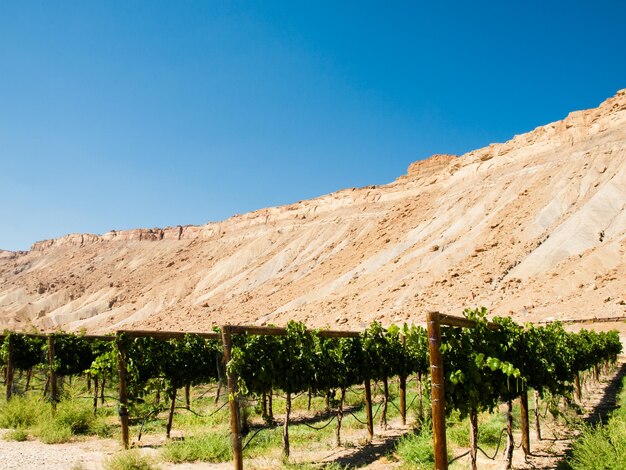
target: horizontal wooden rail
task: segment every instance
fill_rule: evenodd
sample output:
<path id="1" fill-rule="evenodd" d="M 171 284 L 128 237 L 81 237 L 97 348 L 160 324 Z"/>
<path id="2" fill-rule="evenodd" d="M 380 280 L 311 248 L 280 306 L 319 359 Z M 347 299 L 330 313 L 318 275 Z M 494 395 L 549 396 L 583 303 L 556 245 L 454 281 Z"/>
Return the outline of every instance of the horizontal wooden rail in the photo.
<path id="1" fill-rule="evenodd" d="M 535 322 L 538 324 L 544 325 L 554 323 L 558 321 L 563 324 L 574 324 L 579 323 L 586 324 L 601 323 L 618 322 L 626 320 L 626 316 L 620 316 L 616 317 L 597 317 L 581 319 L 567 319 L 551 320 L 547 321 L 543 320 Z"/>
<path id="2" fill-rule="evenodd" d="M 476 328 L 476 322 L 463 317 L 459 317 L 451 315 L 434 312 L 438 317 L 440 325 L 468 328 Z M 491 322 L 487 322 L 487 327 L 492 330 L 499 329 L 499 325 Z"/>
<path id="3" fill-rule="evenodd" d="M 85 335 L 70 333 L 62 332 L 64 333 L 27 333 L 16 331 L 13 334 L 36 338 L 47 338 L 50 336 L 70 336 L 74 335 L 89 341 L 94 341 L 98 340 L 105 341 L 113 341 L 117 338 L 115 336 L 107 335 Z M 7 335 L 0 335 L 0 340 L 4 340 Z"/>
<path id="4" fill-rule="evenodd" d="M 231 334 L 240 334 L 263 335 L 283 336 L 287 334 L 287 329 L 280 327 L 265 327 L 257 326 L 235 325 L 227 325 Z M 320 337 L 331 338 L 339 338 L 358 337 L 361 333 L 356 331 L 332 330 L 319 329 L 321 330 L 308 330 L 311 331 L 316 331 Z"/>
<path id="5" fill-rule="evenodd" d="M 161 331 L 139 330 L 118 330 L 117 334 L 123 334 L 131 338 L 148 337 L 159 339 L 178 339 L 182 338 L 186 335 L 195 335 L 207 339 L 221 339 L 221 335 L 219 333 L 211 332 L 196 332 L 174 331 Z"/>
<path id="6" fill-rule="evenodd" d="M 159 339 L 178 339 L 182 338 L 186 335 L 196 335 L 206 339 L 221 339 L 221 334 L 214 332 L 178 331 L 142 330 L 118 330 L 117 334 L 123 334 L 131 338 L 148 337 Z M 245 325 L 227 325 L 231 334 L 241 334 L 262 335 L 283 336 L 287 334 L 287 328 L 279 327 L 269 327 Z M 328 330 L 324 329 L 316 330 L 309 329 L 309 331 L 317 331 L 320 337 L 329 338 L 342 338 L 357 337 L 362 333 L 358 331 L 338 330 Z M 117 336 L 107 335 L 82 335 L 78 334 L 78 336 L 87 340 L 95 340 L 114 341 Z M 17 334 L 32 337 L 46 338 L 51 335 L 59 336 L 70 335 L 74 333 L 28 333 L 14 332 Z M 0 340 L 4 339 L 5 335 L 0 335 Z"/>

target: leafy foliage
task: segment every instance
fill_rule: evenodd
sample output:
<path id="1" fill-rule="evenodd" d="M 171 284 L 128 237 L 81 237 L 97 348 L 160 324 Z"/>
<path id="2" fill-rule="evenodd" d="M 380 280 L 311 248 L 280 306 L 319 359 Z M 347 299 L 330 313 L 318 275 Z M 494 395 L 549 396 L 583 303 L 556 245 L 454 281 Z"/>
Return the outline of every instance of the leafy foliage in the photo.
<path id="1" fill-rule="evenodd" d="M 96 353 L 92 348 L 91 342 L 80 335 L 69 334 L 63 333 L 54 335 L 54 368 L 57 374 L 63 376 L 73 375 L 82 373 L 88 370 L 91 366 L 96 357 Z"/>
<path id="2" fill-rule="evenodd" d="M 8 359 L 9 349 L 9 342 L 12 342 L 13 352 L 13 367 L 16 369 L 27 370 L 40 364 L 47 362 L 47 358 L 44 350 L 44 346 L 46 342 L 45 338 L 29 336 L 17 333 L 10 332 L 6 332 L 4 341 L 0 350 L 0 359 L 5 365 Z"/>
<path id="3" fill-rule="evenodd" d="M 122 337 L 122 341 L 126 350 L 127 375 L 129 395 L 140 400 L 153 389 L 157 381 L 165 380 L 169 389 L 176 389 L 188 384 L 193 385 L 210 382 L 218 377 L 218 364 L 221 360 L 221 347 L 216 340 L 208 340 L 196 335 L 187 334 L 183 338 L 166 340 L 145 337 L 135 338 Z"/>
<path id="4" fill-rule="evenodd" d="M 462 417 L 468 414 L 473 410 L 478 411 L 493 410 L 502 398 L 510 391 L 511 383 L 509 379 L 521 379 L 521 371 L 510 362 L 502 359 L 502 349 L 499 342 L 500 338 L 494 331 L 489 329 L 486 317 L 486 308 L 472 310 L 468 309 L 464 311 L 465 316 L 476 323 L 475 328 L 445 328 L 442 332 L 442 343 L 441 348 L 444 360 L 445 382 L 444 386 L 448 413 L 454 409 L 460 411 Z"/>

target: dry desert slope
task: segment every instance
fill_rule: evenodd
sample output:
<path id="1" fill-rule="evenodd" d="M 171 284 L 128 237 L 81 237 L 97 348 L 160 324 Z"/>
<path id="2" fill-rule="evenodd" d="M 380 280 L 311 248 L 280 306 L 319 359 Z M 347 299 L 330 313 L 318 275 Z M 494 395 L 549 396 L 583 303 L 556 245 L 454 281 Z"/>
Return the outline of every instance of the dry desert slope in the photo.
<path id="1" fill-rule="evenodd" d="M 287 206 L 264 209 L 206 225 L 108 232 L 104 235 L 76 234 L 35 243 L 28 253 L 0 253 L 0 327 L 105 331 L 121 328 L 142 328 L 204 330 L 215 324 L 231 323 L 282 324 L 293 318 L 314 326 L 361 327 L 376 318 L 384 323 L 421 320 L 428 309 L 458 314 L 464 307 L 484 305 L 497 314 L 512 315 L 520 321 L 560 318 L 623 316 L 626 312 L 626 89 L 594 109 L 571 113 L 566 119 L 461 156 L 437 155 L 409 166 L 408 173 L 389 185 L 346 190 Z"/>

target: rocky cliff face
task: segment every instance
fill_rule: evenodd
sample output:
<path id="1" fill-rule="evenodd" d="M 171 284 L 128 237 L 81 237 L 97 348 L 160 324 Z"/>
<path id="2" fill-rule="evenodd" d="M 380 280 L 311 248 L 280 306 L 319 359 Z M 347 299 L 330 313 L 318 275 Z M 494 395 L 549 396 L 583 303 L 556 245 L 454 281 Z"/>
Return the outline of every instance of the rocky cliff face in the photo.
<path id="1" fill-rule="evenodd" d="M 76 234 L 35 243 L 29 253 L 0 255 L 0 326 L 78 329 L 105 331 L 123 327 L 206 329 L 215 324 L 232 323 L 282 324 L 293 318 L 315 326 L 361 327 L 375 319 L 385 322 L 420 321 L 429 308 L 457 314 L 465 307 L 484 305 L 497 314 L 512 315 L 519 321 L 597 316 L 626 315 L 626 94 L 624 90 L 595 109 L 571 113 L 564 120 L 538 128 L 502 144 L 494 144 L 462 156 L 438 155 L 411 165 L 407 174 L 388 185 L 346 190 L 283 207 L 268 208 L 207 225 L 113 231 L 102 235 Z"/>

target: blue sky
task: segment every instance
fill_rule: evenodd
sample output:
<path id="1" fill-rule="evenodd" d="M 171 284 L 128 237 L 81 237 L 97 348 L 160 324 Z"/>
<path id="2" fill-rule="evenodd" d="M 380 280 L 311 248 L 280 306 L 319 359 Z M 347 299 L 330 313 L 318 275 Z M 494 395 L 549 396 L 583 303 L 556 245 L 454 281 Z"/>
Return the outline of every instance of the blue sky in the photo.
<path id="1" fill-rule="evenodd" d="M 626 85 L 626 2 L 564 2 L 371 2 L 357 1 L 162 2 L 150 1 L 0 2 L 0 249 L 27 249 L 33 241 L 74 232 L 102 233 L 112 229 L 205 223 L 255 209 L 310 198 L 347 187 L 387 183 L 404 173 L 410 163 L 434 153 L 460 154 L 564 117 L 569 111 L 593 107 Z"/>

